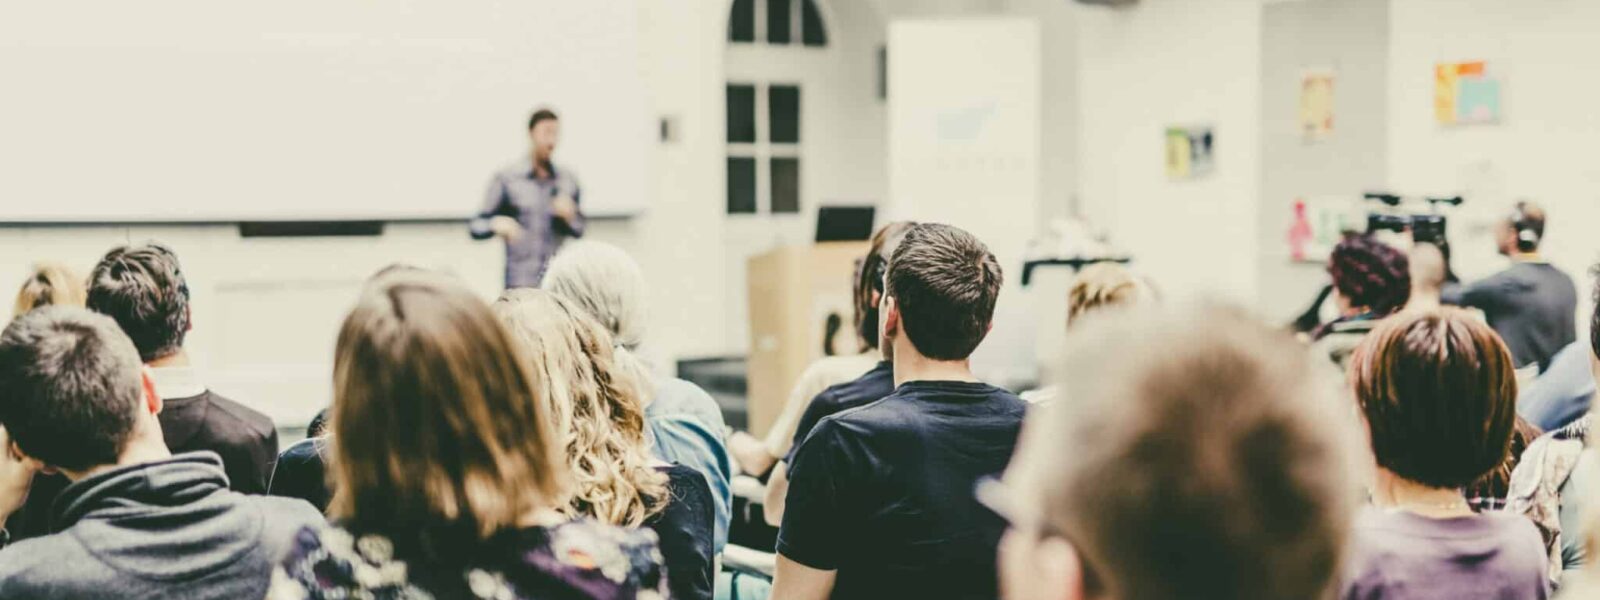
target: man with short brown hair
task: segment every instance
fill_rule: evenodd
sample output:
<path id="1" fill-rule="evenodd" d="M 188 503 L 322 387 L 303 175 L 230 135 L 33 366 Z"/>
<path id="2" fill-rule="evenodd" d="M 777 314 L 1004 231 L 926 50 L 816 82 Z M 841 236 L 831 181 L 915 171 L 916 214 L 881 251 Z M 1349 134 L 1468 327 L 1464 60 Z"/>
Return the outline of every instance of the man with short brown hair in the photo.
<path id="1" fill-rule="evenodd" d="M 892 346 L 895 392 L 878 401 L 822 418 L 795 453 L 777 550 L 779 555 L 772 598 L 994 598 L 996 584 L 994 554 L 1004 523 L 978 506 L 972 492 L 978 480 L 1001 471 L 1013 452 L 1025 409 L 1024 403 L 1012 393 L 977 381 L 967 359 L 986 336 L 1003 279 L 1000 266 L 984 244 L 965 231 L 945 225 L 921 224 L 911 227 L 889 261 L 880 320 L 881 341 Z"/>
<path id="2" fill-rule="evenodd" d="M 1225 598 L 1236 600 L 1297 600 L 1327 597 L 1339 563 L 1354 498 L 1347 439 L 1336 424 L 1353 425 L 1347 411 L 1341 421 L 1335 379 L 1315 376 L 1309 354 L 1286 334 L 1274 331 L 1236 310 L 1214 308 L 1148 309 L 1087 323 L 1070 334 L 1060 383 L 1069 401 L 1043 408 L 1032 417 L 1004 483 L 984 483 L 979 497 L 1013 523 L 999 553 L 1004 596 L 1010 600 Z"/>

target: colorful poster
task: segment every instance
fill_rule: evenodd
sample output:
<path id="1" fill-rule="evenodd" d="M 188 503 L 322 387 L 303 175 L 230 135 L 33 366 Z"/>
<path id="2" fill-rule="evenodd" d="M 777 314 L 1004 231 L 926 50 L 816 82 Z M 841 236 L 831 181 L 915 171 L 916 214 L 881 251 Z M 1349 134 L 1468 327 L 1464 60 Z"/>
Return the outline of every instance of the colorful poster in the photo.
<path id="1" fill-rule="evenodd" d="M 1334 106 L 1334 74 L 1329 70 L 1307 71 L 1302 77 L 1299 101 L 1299 120 L 1303 138 L 1307 142 L 1319 141 L 1328 137 L 1333 130 Z"/>
<path id="2" fill-rule="evenodd" d="M 1214 154 L 1214 135 L 1212 126 L 1168 126 L 1165 132 L 1165 160 L 1167 178 L 1174 181 L 1195 179 L 1209 174 L 1215 169 Z"/>
<path id="3" fill-rule="evenodd" d="M 1444 126 L 1498 123 L 1502 116 L 1501 94 L 1503 82 L 1489 70 L 1485 61 L 1466 62 L 1437 64 L 1435 70 L 1435 112 L 1438 123 Z"/>

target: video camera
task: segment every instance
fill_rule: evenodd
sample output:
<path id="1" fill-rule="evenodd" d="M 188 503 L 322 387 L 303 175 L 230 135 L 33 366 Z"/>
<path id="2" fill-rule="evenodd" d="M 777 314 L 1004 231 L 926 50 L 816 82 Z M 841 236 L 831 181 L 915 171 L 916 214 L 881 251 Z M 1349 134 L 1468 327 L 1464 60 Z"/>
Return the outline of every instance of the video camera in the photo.
<path id="1" fill-rule="evenodd" d="M 1394 194 L 1373 192 L 1364 194 L 1366 200 L 1379 202 L 1389 207 L 1391 210 L 1369 212 L 1367 222 L 1367 232 L 1390 231 L 1402 234 L 1409 231 L 1414 241 L 1442 245 L 1446 243 L 1446 217 L 1439 213 L 1440 205 L 1459 206 L 1465 201 L 1461 196 L 1445 197 L 1427 197 L 1423 198 L 1431 210 L 1427 213 L 1401 213 L 1397 210 L 1404 202 L 1404 198 Z"/>

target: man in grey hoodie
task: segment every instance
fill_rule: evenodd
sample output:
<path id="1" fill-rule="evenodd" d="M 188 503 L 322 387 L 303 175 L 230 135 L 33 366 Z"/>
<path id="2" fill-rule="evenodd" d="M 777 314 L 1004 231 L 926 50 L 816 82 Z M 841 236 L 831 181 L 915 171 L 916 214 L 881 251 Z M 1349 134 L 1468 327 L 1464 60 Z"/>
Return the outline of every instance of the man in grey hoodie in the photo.
<path id="1" fill-rule="evenodd" d="M 165 445 L 157 416 L 163 404 L 131 341 L 110 318 L 78 308 L 53 307 L 36 310 L 14 320 L 0 335 L 0 426 L 0 514 L 20 507 L 34 472 L 60 472 L 72 482 L 51 506 L 51 534 L 23 541 L 0 550 L 0 599 L 181 597 L 199 599 L 262 598 L 268 588 L 272 569 L 300 527 L 322 523 L 322 516 L 301 500 L 243 495 L 230 490 L 220 457 L 210 451 L 172 455 Z"/>

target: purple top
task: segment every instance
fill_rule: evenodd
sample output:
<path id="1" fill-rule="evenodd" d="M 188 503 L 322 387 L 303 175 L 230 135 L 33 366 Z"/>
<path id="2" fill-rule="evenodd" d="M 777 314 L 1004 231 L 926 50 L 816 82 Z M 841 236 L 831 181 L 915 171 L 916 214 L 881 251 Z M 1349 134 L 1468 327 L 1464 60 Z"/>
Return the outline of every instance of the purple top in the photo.
<path id="1" fill-rule="evenodd" d="M 1519 514 L 1489 512 L 1459 518 L 1435 519 L 1404 511 L 1368 508 L 1357 517 L 1352 533 L 1340 597 L 1347 600 L 1392 599 L 1412 600 L 1482 598 L 1513 600 L 1544 600 L 1550 594 L 1546 576 L 1546 559 L 1541 537 L 1531 522 Z"/>

